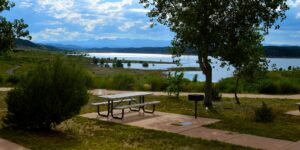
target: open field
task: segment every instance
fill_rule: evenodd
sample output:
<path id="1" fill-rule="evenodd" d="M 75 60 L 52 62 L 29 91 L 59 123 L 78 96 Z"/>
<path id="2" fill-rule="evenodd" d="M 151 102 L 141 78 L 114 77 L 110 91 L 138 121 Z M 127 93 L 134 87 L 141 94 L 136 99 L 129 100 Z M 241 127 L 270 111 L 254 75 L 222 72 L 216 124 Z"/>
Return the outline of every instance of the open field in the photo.
<path id="1" fill-rule="evenodd" d="M 55 147 L 59 149 L 86 149 L 90 148 L 97 149 L 108 149 L 111 147 L 117 148 L 134 149 L 195 149 L 199 148 L 214 149 L 243 149 L 240 147 L 233 147 L 229 145 L 216 142 L 210 142 L 203 140 L 186 137 L 170 133 L 143 129 L 138 129 L 135 127 L 126 126 L 118 124 L 104 122 L 95 120 L 91 120 L 79 117 L 74 117 L 73 119 L 66 121 L 57 128 L 56 132 L 31 132 L 20 130 L 16 132 L 15 130 L 0 129 L 0 136 L 29 148 L 36 149 L 51 149 Z M 241 99 L 242 104 L 239 106 L 235 104 L 233 99 L 223 99 L 222 101 L 214 102 L 214 111 L 206 111 L 203 107 L 199 107 L 198 116 L 220 119 L 222 121 L 208 126 L 207 127 L 244 133 L 280 139 L 295 141 L 300 140 L 300 129 L 299 127 L 300 117 L 284 115 L 284 112 L 297 109 L 295 105 L 297 100 L 260 99 Z M 146 100 L 158 100 L 162 102 L 157 108 L 158 111 L 175 113 L 179 114 L 190 115 L 194 115 L 194 103 L 187 101 L 187 97 L 180 97 L 180 99 L 164 96 L 150 96 Z M 255 109 L 260 106 L 262 101 L 266 102 L 268 106 L 272 107 L 276 116 L 274 122 L 268 123 L 258 123 L 253 120 L 253 114 Z M 95 112 L 97 108 L 87 105 L 82 109 L 81 114 L 89 112 Z M 0 104 L 1 109 L 5 109 L 4 98 L 7 92 L 0 92 Z M 91 95 L 89 103 L 99 101 L 97 97 Z M 1 112 L 2 116 L 6 113 Z M 99 140 L 105 138 L 103 141 Z M 108 131 L 114 131 L 113 133 Z M 125 136 L 127 138 L 121 138 Z M 43 145 L 49 145 L 46 147 Z"/>
<path id="2" fill-rule="evenodd" d="M 234 149 L 249 149 L 243 147 L 235 146 L 214 141 L 208 141 L 165 132 L 150 130 L 129 126 L 119 124 L 87 119 L 80 117 L 75 117 L 62 123 L 55 131 L 43 132 L 33 132 L 21 130 L 13 130 L 0 128 L 0 136 L 13 142 L 15 142 L 31 149 L 163 149 L 200 149 Z M 4 98 L 6 94 L 5 92 L 0 92 L 0 108 L 5 109 Z M 84 112 L 94 111 L 95 110 L 88 105 L 81 111 Z M 96 101 L 95 97 L 91 97 L 91 101 Z M 5 112 L 0 112 L 0 116 L 4 116 Z"/>
<path id="3" fill-rule="evenodd" d="M 300 100 L 274 99 L 255 99 L 241 98 L 241 105 L 236 105 L 234 99 L 228 98 L 223 98 L 223 100 L 218 102 L 214 102 L 214 111 L 206 111 L 199 103 L 198 115 L 203 117 L 214 118 L 222 120 L 221 122 L 207 126 L 210 128 L 214 128 L 221 129 L 243 133 L 251 134 L 273 138 L 289 140 L 296 141 L 300 140 L 300 128 L 299 123 L 300 121 L 300 117 L 294 116 L 285 115 L 284 113 L 288 111 L 297 109 L 296 103 Z M 187 97 L 183 96 L 178 99 L 172 97 L 164 96 L 153 96 L 148 98 L 148 100 L 158 100 L 162 103 L 156 107 L 158 111 L 174 113 L 188 115 L 194 115 L 194 103 L 187 101 Z M 274 122 L 268 123 L 259 123 L 254 121 L 254 113 L 255 109 L 261 106 L 262 102 L 265 102 L 268 106 L 272 107 L 275 117 Z M 82 109 L 82 113 L 95 112 L 96 108 L 93 107 L 88 105 Z M 97 101 L 97 97 L 92 96 L 90 100 L 91 102 Z"/>

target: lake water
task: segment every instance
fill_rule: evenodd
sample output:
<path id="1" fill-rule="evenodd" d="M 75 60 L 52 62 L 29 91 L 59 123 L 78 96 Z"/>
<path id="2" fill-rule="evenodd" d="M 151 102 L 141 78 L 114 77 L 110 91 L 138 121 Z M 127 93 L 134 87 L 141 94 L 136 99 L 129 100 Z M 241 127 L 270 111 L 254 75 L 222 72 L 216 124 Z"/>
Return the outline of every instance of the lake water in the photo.
<path id="1" fill-rule="evenodd" d="M 174 59 L 173 59 L 172 55 L 156 54 L 146 54 L 126 53 L 89 53 L 89 57 L 105 58 L 109 58 L 113 59 L 115 58 L 123 60 L 134 60 L 138 61 L 140 60 L 145 61 L 168 62 L 173 62 Z M 220 67 L 220 61 L 216 60 L 217 59 L 212 59 L 213 73 L 213 82 L 216 82 L 223 78 L 231 77 L 233 74 L 234 68 L 232 67 L 226 67 L 224 68 Z M 271 69 L 273 64 L 275 64 L 277 68 L 281 68 L 286 69 L 290 66 L 295 67 L 300 67 L 300 59 L 275 58 L 269 58 L 270 61 L 269 66 L 270 71 Z M 166 69 L 171 68 L 178 67 L 174 64 L 149 64 L 149 67 L 146 68 L 141 65 L 143 64 L 137 63 L 131 63 L 130 67 L 127 66 L 127 64 L 124 64 L 124 68 L 138 69 L 149 70 L 168 70 Z M 188 55 L 184 55 L 180 57 L 180 61 L 182 65 L 182 67 L 199 67 L 199 64 L 197 62 L 198 59 L 197 56 Z M 195 74 L 198 74 L 198 79 L 199 81 L 203 81 L 205 80 L 205 76 L 203 75 L 201 71 L 185 71 L 184 73 L 184 77 L 189 79 L 193 78 Z"/>

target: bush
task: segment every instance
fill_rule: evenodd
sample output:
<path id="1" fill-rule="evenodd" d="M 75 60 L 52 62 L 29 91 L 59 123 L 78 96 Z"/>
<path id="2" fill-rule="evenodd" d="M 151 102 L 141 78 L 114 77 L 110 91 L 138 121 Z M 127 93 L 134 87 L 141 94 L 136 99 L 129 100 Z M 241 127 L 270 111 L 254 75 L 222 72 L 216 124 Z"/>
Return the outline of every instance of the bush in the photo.
<path id="1" fill-rule="evenodd" d="M 273 94 L 280 93 L 280 89 L 279 85 L 273 82 L 269 81 L 267 82 L 265 82 L 261 84 L 259 91 L 259 93 L 269 94 Z"/>
<path id="2" fill-rule="evenodd" d="M 220 91 L 218 87 L 214 86 L 213 85 L 212 92 L 212 100 L 215 101 L 220 101 L 222 98 L 222 94 L 221 96 Z"/>
<path id="3" fill-rule="evenodd" d="M 116 63 L 116 67 L 119 68 L 123 68 L 124 67 L 122 61 L 121 60 L 117 60 Z"/>
<path id="4" fill-rule="evenodd" d="M 281 89 L 281 93 L 284 94 L 296 94 L 300 91 L 297 86 L 293 83 L 289 82 L 282 82 L 280 85 Z"/>
<path id="5" fill-rule="evenodd" d="M 9 76 L 6 80 L 7 83 L 14 84 L 18 84 L 20 81 L 21 80 L 19 76 L 14 75 L 10 75 L 12 76 Z"/>
<path id="6" fill-rule="evenodd" d="M 263 102 L 262 105 L 262 107 L 256 109 L 255 112 L 255 121 L 258 122 L 272 122 L 274 120 L 274 116 L 272 108 L 267 106 L 266 103 Z"/>
<path id="7" fill-rule="evenodd" d="M 268 81 L 263 82 L 260 87 L 259 92 L 259 93 L 270 94 L 294 94 L 299 93 L 299 89 L 296 84 L 288 81 L 281 81 L 281 80 L 276 82 L 274 81 L 266 80 Z"/>
<path id="8" fill-rule="evenodd" d="M 123 73 L 115 75 L 112 78 L 112 82 L 110 82 L 114 85 L 112 85 L 112 89 L 123 90 L 133 90 L 133 89 L 135 82 L 136 81 L 134 76 L 129 74 Z"/>
<path id="9" fill-rule="evenodd" d="M 145 68 L 148 68 L 149 66 L 149 64 L 147 62 L 143 62 L 142 66 Z"/>
<path id="10" fill-rule="evenodd" d="M 16 127 L 30 129 L 36 129 L 47 130 L 52 128 L 59 124 L 63 121 L 72 117 L 75 115 L 79 114 L 81 107 L 87 103 L 88 99 L 87 86 L 86 84 L 89 77 L 87 75 L 82 69 L 74 65 L 63 62 L 60 58 L 47 64 L 42 64 L 36 67 L 34 70 L 30 71 L 14 90 L 10 91 L 5 99 L 8 107 L 8 112 L 3 122 L 6 127 Z"/>
<path id="11" fill-rule="evenodd" d="M 4 83 L 3 82 L 3 78 L 0 74 L 0 84 Z"/>
<path id="12" fill-rule="evenodd" d="M 150 85 L 151 89 L 149 90 L 154 91 L 162 91 L 166 90 L 166 89 L 168 85 L 167 81 L 166 79 L 159 76 L 158 76 L 152 75 L 154 76 L 148 76 L 146 80 L 146 82 Z"/>

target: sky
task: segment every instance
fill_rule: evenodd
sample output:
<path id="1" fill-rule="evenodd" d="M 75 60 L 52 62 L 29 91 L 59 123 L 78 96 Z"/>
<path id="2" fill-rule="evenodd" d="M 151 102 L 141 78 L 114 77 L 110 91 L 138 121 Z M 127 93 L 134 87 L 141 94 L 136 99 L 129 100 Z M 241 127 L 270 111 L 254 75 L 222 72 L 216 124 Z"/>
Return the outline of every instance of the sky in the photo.
<path id="1" fill-rule="evenodd" d="M 173 37 L 174 33 L 170 32 L 168 28 L 162 25 L 157 25 L 153 28 L 150 28 L 150 21 L 147 15 L 148 10 L 144 9 L 143 5 L 139 4 L 139 0 L 10 0 L 16 3 L 16 7 L 9 11 L 4 12 L 1 14 L 10 20 L 23 18 L 29 26 L 29 30 L 34 42 L 41 43 L 61 43 L 75 44 L 93 41 L 106 41 L 129 40 L 139 42 L 139 45 L 143 46 L 143 41 L 156 41 L 156 45 L 166 46 Z M 287 13 L 287 19 L 282 23 L 280 23 L 281 27 L 279 30 L 270 30 L 270 34 L 265 38 L 264 45 L 300 45 L 300 0 L 288 0 L 290 9 Z"/>

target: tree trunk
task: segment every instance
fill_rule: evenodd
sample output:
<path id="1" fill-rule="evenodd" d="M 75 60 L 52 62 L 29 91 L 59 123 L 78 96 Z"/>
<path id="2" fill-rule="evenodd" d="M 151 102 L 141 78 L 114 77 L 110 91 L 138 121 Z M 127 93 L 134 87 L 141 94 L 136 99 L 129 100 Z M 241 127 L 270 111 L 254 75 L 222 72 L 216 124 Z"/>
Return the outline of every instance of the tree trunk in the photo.
<path id="1" fill-rule="evenodd" d="M 207 107 L 212 107 L 212 68 L 209 62 L 208 57 L 207 55 L 203 57 L 204 56 L 199 55 L 198 57 L 201 70 L 202 70 L 204 75 L 205 75 L 206 79 L 205 84 L 206 82 L 205 87 L 205 93 L 204 106 Z"/>
<path id="2" fill-rule="evenodd" d="M 205 98 L 204 103 L 205 107 L 212 107 L 212 69 L 210 66 L 206 71 L 205 77 L 206 75 L 205 88 Z"/>
<path id="3" fill-rule="evenodd" d="M 238 89 L 239 79 L 238 75 L 237 77 L 235 89 L 235 96 L 236 104 L 240 105 L 240 103 L 239 99 L 237 95 Z"/>

